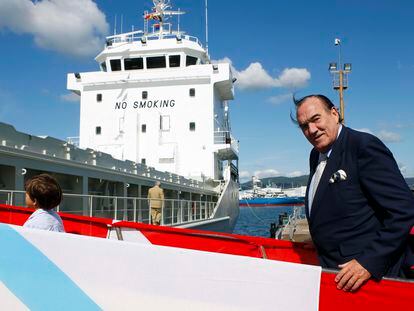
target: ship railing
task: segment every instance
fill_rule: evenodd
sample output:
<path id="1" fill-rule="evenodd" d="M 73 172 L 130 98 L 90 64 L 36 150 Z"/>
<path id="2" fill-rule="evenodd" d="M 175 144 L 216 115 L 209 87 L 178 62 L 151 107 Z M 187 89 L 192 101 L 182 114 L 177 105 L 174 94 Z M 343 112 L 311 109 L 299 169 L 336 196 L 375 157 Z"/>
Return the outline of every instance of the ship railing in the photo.
<path id="1" fill-rule="evenodd" d="M 130 221 L 151 224 L 151 216 L 149 202 L 148 198 L 138 197 L 107 196 L 101 195 L 88 195 L 64 193 L 62 203 L 57 207 L 56 211 L 67 213 L 86 216 L 108 218 L 117 220 Z M 215 208 L 216 202 L 212 201 L 177 199 L 164 199 L 163 203 L 161 225 L 171 226 L 203 220 L 211 219 Z M 11 190 L 0 190 L 0 204 L 15 205 L 25 205 L 25 191 Z"/>
<path id="2" fill-rule="evenodd" d="M 214 134 L 214 143 L 217 144 L 230 144 L 233 149 L 237 152 L 239 151 L 239 144 L 238 140 L 234 138 L 230 131 L 215 131 Z"/>
<path id="3" fill-rule="evenodd" d="M 286 225 L 285 226 L 289 231 L 289 240 L 293 240 L 296 229 L 297 223 L 299 220 L 304 219 L 306 218 L 305 213 L 305 208 L 304 204 L 299 206 L 294 206 L 293 211 L 293 212 L 289 217 Z"/>
<path id="4" fill-rule="evenodd" d="M 126 33 L 119 34 L 106 37 L 106 46 L 109 47 L 114 43 L 127 43 L 139 41 L 144 42 L 148 40 L 160 40 L 160 32 L 156 31 L 149 33 L 144 34 L 142 30 L 137 30 L 139 31 L 134 31 Z M 162 39 L 173 39 L 182 40 L 182 39 L 194 42 L 202 47 L 202 44 L 197 37 L 188 35 L 180 31 L 173 31 L 167 28 L 162 34 Z M 164 26 L 168 26 L 166 23 Z"/>
<path id="5" fill-rule="evenodd" d="M 67 141 L 68 144 L 71 144 L 77 147 L 79 147 L 80 137 L 78 136 L 75 136 L 71 137 L 67 137 L 66 141 Z"/>

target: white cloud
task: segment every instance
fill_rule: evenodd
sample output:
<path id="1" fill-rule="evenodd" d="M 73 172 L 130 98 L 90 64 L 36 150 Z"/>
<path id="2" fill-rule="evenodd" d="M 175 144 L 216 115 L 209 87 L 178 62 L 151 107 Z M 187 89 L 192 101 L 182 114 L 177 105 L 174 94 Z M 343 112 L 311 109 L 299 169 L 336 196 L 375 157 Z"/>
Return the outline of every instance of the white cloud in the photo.
<path id="1" fill-rule="evenodd" d="M 241 171 L 240 170 L 239 175 L 240 180 L 244 182 L 247 181 L 251 180 L 252 176 L 249 171 Z"/>
<path id="2" fill-rule="evenodd" d="M 256 90 L 281 87 L 285 88 L 294 89 L 300 88 L 306 86 L 311 77 L 310 72 L 304 68 L 285 68 L 278 77 L 272 77 L 263 67 L 260 62 L 252 62 L 246 69 L 239 71 L 232 65 L 232 61 L 227 57 L 220 60 L 214 61 L 212 63 L 221 62 L 226 62 L 230 64 L 232 69 L 233 74 L 237 79 L 235 86 L 241 89 L 250 90 Z"/>
<path id="3" fill-rule="evenodd" d="M 65 54 L 77 56 L 88 56 L 96 54 L 103 46 L 104 37 L 110 28 L 106 21 L 104 13 L 100 11 L 96 4 L 91 0 L 43 0 L 39 1 L 21 0 L 0 0 L 0 28 L 6 28 L 18 34 L 29 34 L 33 35 L 36 45 L 42 48 L 59 52 Z"/>
<path id="4" fill-rule="evenodd" d="M 291 172 L 285 175 L 288 177 L 296 177 L 306 175 L 307 173 L 306 174 L 301 171 L 295 171 Z"/>
<path id="5" fill-rule="evenodd" d="M 358 131 L 367 133 L 372 134 L 374 133 L 369 129 L 367 128 L 358 128 L 360 129 L 355 129 Z"/>
<path id="6" fill-rule="evenodd" d="M 377 133 L 375 133 L 369 129 L 367 128 L 361 128 L 356 130 L 363 132 L 365 132 L 374 135 L 375 135 L 384 142 L 389 142 L 387 143 L 394 142 L 399 142 L 401 141 L 401 137 L 400 134 L 393 132 L 385 130 L 382 130 Z"/>
<path id="7" fill-rule="evenodd" d="M 64 94 L 60 95 L 60 99 L 63 101 L 72 102 L 79 102 L 80 100 L 80 96 L 74 93 L 66 93 L 68 94 Z"/>
<path id="8" fill-rule="evenodd" d="M 310 73 L 307 69 L 303 68 L 285 68 L 279 78 L 279 82 L 282 87 L 294 89 L 303 87 L 307 85 L 308 81 L 311 77 Z"/>
<path id="9" fill-rule="evenodd" d="M 259 178 L 263 178 L 270 177 L 280 176 L 281 175 L 280 172 L 274 169 L 266 169 L 264 170 L 259 170 L 255 171 L 253 175 Z"/>
<path id="10" fill-rule="evenodd" d="M 400 142 L 401 140 L 401 136 L 397 133 L 389 131 L 383 130 L 381 130 L 378 134 L 378 138 L 379 138 L 384 142 Z"/>
<path id="11" fill-rule="evenodd" d="M 398 166 L 402 174 L 403 175 L 405 176 L 406 175 L 408 170 L 406 165 L 404 163 L 398 162 Z"/>
<path id="12" fill-rule="evenodd" d="M 292 100 L 292 94 L 290 93 L 286 94 L 285 94 L 273 96 L 269 97 L 266 101 L 275 105 L 278 105 L 289 100 Z"/>

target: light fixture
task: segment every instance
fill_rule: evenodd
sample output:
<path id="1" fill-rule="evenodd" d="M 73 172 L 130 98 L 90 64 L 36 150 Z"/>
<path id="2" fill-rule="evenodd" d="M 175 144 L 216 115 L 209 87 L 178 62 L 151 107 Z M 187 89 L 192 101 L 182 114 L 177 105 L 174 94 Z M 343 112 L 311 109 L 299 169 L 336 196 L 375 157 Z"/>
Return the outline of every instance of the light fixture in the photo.
<path id="1" fill-rule="evenodd" d="M 177 34 L 176 37 L 177 43 L 181 43 L 182 41 L 182 39 L 181 34 Z"/>
<path id="2" fill-rule="evenodd" d="M 142 36 L 144 37 L 141 37 L 141 42 L 142 44 L 146 44 L 147 42 L 147 41 L 146 37 Z"/>
<path id="3" fill-rule="evenodd" d="M 329 71 L 336 71 L 337 69 L 337 63 L 333 62 L 331 63 L 329 63 Z"/>
<path id="4" fill-rule="evenodd" d="M 77 79 L 81 79 L 81 77 L 80 73 L 76 72 L 77 73 L 74 73 L 75 78 Z"/>
<path id="5" fill-rule="evenodd" d="M 351 66 L 352 68 L 351 63 L 345 63 L 344 66 L 344 70 L 347 71 L 351 71 Z"/>

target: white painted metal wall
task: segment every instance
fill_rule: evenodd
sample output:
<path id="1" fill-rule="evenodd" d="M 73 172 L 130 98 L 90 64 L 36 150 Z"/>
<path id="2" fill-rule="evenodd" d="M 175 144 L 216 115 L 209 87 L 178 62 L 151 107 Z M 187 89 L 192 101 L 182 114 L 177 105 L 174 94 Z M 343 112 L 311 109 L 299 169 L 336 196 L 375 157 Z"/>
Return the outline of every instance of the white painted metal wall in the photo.
<path id="1" fill-rule="evenodd" d="M 214 132 L 224 127 L 224 100 L 232 99 L 232 77 L 229 64 L 210 65 L 206 64 L 179 68 L 171 68 L 111 73 L 107 72 L 99 72 L 81 73 L 81 79 L 76 79 L 73 74 L 68 74 L 68 88 L 81 93 L 80 142 L 80 148 L 90 148 L 108 153 L 119 159 L 141 162 L 144 158 L 147 165 L 162 171 L 167 171 L 201 180 L 203 176 L 214 179 L 218 177 L 217 166 L 214 155 Z M 169 118 L 169 131 L 160 130 L 160 120 L 162 116 Z M 168 100 L 168 107 L 154 108 L 153 103 L 157 100 Z M 144 101 L 152 101 L 152 108 L 139 108 Z M 190 131 L 189 126 L 190 122 L 195 122 L 195 131 Z M 148 92 L 148 99 L 142 99 L 142 91 Z M 189 93 L 191 87 L 195 89 L 195 96 L 191 97 Z M 97 94 L 102 94 L 102 102 L 97 102 Z M 101 127 L 101 134 L 96 135 L 96 127 Z M 142 133 L 142 124 L 146 124 L 146 133 Z"/>

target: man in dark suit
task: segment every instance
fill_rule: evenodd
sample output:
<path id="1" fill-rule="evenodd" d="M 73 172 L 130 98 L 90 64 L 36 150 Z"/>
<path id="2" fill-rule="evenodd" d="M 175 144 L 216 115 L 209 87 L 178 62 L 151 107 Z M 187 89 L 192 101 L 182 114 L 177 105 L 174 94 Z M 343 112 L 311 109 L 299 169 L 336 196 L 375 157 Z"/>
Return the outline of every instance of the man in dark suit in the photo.
<path id="1" fill-rule="evenodd" d="M 356 131 L 341 125 L 339 113 L 330 100 L 322 95 L 311 95 L 295 101 L 296 109 L 296 120 L 304 135 L 314 147 L 310 155 L 310 174 L 305 201 L 305 206 L 311 235 L 321 263 L 323 267 L 340 269 L 335 279 L 338 288 L 347 291 L 354 291 L 371 277 L 378 280 L 385 276 L 395 277 L 402 276 L 402 265 L 407 247 L 409 232 L 414 223 L 414 198 L 401 174 L 392 154 L 380 140 L 371 134 Z"/>

